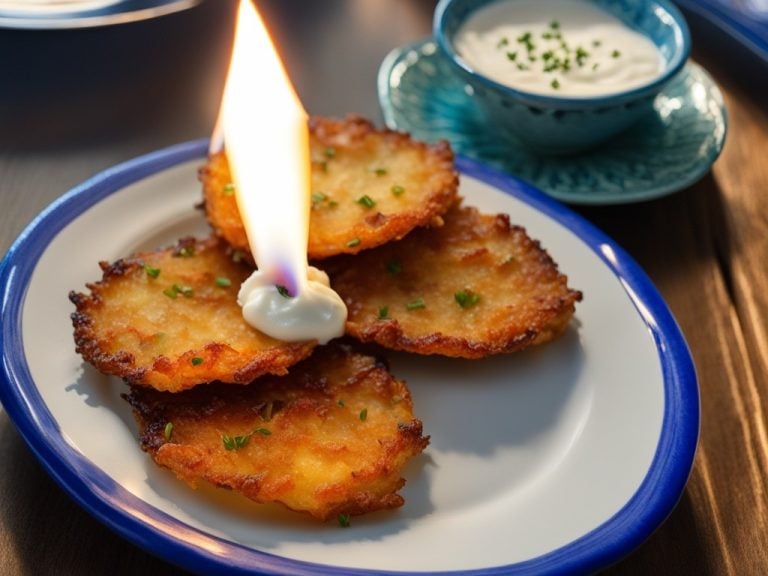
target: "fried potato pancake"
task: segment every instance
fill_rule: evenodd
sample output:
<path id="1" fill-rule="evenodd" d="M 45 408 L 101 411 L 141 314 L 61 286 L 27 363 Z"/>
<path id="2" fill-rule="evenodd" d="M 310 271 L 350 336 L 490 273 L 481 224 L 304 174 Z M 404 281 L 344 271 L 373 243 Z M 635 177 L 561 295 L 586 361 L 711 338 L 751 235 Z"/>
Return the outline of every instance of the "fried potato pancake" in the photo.
<path id="1" fill-rule="evenodd" d="M 284 374 L 287 368 L 310 354 L 316 342 L 287 343 L 276 340 L 254 329 L 243 320 L 236 296 L 240 285 L 252 270 L 243 262 L 236 262 L 225 243 L 215 236 L 205 240 L 182 239 L 176 246 L 154 252 L 140 253 L 112 264 L 101 262 L 103 280 L 86 285 L 91 294 L 71 292 L 70 299 L 77 307 L 72 316 L 76 351 L 103 373 L 130 379 L 133 383 L 173 392 L 177 392 L 202 383 L 216 380 L 244 384 L 265 373 Z"/>
<path id="2" fill-rule="evenodd" d="M 342 120 L 314 118 L 310 121 L 311 171 L 312 198 L 308 246 L 309 258 L 320 259 L 343 253 L 351 254 L 401 238 L 416 227 L 441 224 L 440 216 L 457 200 L 458 177 L 453 166 L 453 153 L 446 142 L 430 145 L 412 140 L 408 135 L 388 130 L 376 130 L 373 124 L 361 118 L 352 116 Z M 211 156 L 199 173 L 204 192 L 204 205 L 208 220 L 216 232 L 234 248 L 250 254 L 248 239 L 240 216 L 225 152 L 220 152 Z M 269 193 L 279 194 L 279 189 Z"/>
<path id="3" fill-rule="evenodd" d="M 385 347 L 423 354 L 436 354 L 454 357 L 475 358 L 514 351 L 551 340 L 565 329 L 582 294 L 567 287 L 567 277 L 560 273 L 554 261 L 521 227 L 510 225 L 508 215 L 482 215 L 475 208 L 455 206 L 445 217 L 445 225 L 439 228 L 417 230 L 401 240 L 352 257 L 342 256 L 322 262 L 322 266 L 329 274 L 332 286 L 343 298 L 348 308 L 347 334 L 366 342 L 375 342 Z"/>
<path id="4" fill-rule="evenodd" d="M 265 376 L 247 386 L 208 384 L 176 395 L 134 386 L 126 397 L 132 406 L 140 429 L 140 445 L 159 465 L 168 468 L 194 488 L 200 480 L 237 491 L 259 503 L 275 502 L 324 520 L 340 514 L 353 515 L 401 506 L 405 500 L 397 493 L 405 483 L 400 471 L 407 461 L 427 447 L 429 438 L 422 435 L 422 423 L 414 417 L 410 394 L 404 383 L 394 378 L 380 360 L 354 351 L 348 344 L 333 344 L 317 348 L 312 356 L 292 368 L 286 376 Z"/>

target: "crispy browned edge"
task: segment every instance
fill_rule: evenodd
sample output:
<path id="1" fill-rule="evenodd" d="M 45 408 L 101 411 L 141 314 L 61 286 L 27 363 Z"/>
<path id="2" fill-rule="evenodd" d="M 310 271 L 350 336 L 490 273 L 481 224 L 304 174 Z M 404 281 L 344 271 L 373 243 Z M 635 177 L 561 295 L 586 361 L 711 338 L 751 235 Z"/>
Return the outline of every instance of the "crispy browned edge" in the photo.
<path id="1" fill-rule="evenodd" d="M 364 219 L 365 224 L 350 228 L 350 237 L 360 242 L 349 246 L 346 242 L 334 248 L 313 240 L 311 224 L 309 237 L 308 256 L 312 259 L 322 259 L 341 254 L 353 254 L 403 237 L 416 227 L 442 225 L 441 216 L 459 199 L 457 194 L 459 177 L 454 167 L 454 155 L 449 143 L 445 139 L 432 144 L 411 138 L 410 134 L 385 128 L 379 129 L 372 122 L 358 115 L 349 115 L 342 119 L 311 117 L 309 124 L 311 133 L 322 142 L 331 145 L 338 138 L 353 142 L 362 140 L 372 134 L 394 142 L 397 147 L 415 147 L 425 152 L 434 167 L 431 177 L 441 176 L 439 180 L 432 183 L 430 194 L 423 199 L 421 210 L 408 210 L 384 215 L 377 212 L 369 215 Z M 208 163 L 200 168 L 198 174 L 203 186 L 203 209 L 212 228 L 234 248 L 250 255 L 250 250 L 245 230 L 240 220 L 234 196 L 227 201 L 231 206 L 217 206 L 215 210 L 207 209 L 216 202 L 217 192 L 211 182 L 218 178 L 212 166 L 219 162 L 226 162 L 223 151 L 210 156 Z"/>
<path id="2" fill-rule="evenodd" d="M 478 226 L 482 227 L 490 224 L 497 231 L 510 236 L 517 235 L 524 244 L 525 251 L 535 256 L 538 270 L 551 274 L 556 274 L 562 290 L 562 294 L 544 294 L 536 310 L 536 316 L 529 326 L 521 327 L 516 324 L 509 324 L 493 331 L 488 339 L 477 339 L 470 335 L 463 337 L 451 337 L 437 330 L 431 334 L 419 337 L 410 336 L 396 319 L 356 322 L 351 312 L 346 327 L 347 334 L 364 342 L 373 342 L 387 348 L 425 355 L 438 355 L 476 359 L 498 354 L 517 352 L 530 346 L 543 344 L 556 338 L 565 331 L 575 311 L 575 303 L 584 299 L 581 291 L 567 287 L 567 276 L 559 272 L 557 264 L 537 240 L 531 238 L 523 227 L 511 224 L 509 214 L 482 215 L 475 207 L 455 206 L 453 210 L 469 210 L 479 217 Z M 334 270 L 345 269 L 354 266 L 355 260 L 342 257 L 327 262 L 332 266 L 326 269 L 331 276 L 332 284 L 341 294 L 350 310 L 355 310 L 355 300 L 334 282 Z M 416 236 L 406 238 L 402 242 L 418 242 L 418 234 L 431 234 L 429 230 L 416 232 Z"/>
<path id="3" fill-rule="evenodd" d="M 217 396 L 221 391 L 230 396 L 246 398 L 257 392 L 260 381 L 289 378 L 295 372 L 294 385 L 311 391 L 318 385 L 301 370 L 310 371 L 317 358 L 340 354 L 346 357 L 356 354 L 366 354 L 374 358 L 375 363 L 352 375 L 351 379 L 362 379 L 372 375 L 378 380 L 373 386 L 382 386 L 381 379 L 396 380 L 405 392 L 411 415 L 410 421 L 398 423 L 396 442 L 388 445 L 386 455 L 377 461 L 374 469 L 368 471 L 367 477 L 374 479 L 390 476 L 401 469 L 393 470 L 393 464 L 398 456 L 407 455 L 409 459 L 421 453 L 429 444 L 431 436 L 423 436 L 423 422 L 413 415 L 411 394 L 403 382 L 392 377 L 387 360 L 354 341 L 336 341 L 331 344 L 315 349 L 313 356 L 294 366 L 288 376 L 265 376 L 248 386 L 222 389 L 215 383 L 195 388 L 179 394 L 174 394 L 132 385 L 130 391 L 121 395 L 132 406 L 134 416 L 139 426 L 139 438 L 141 449 L 149 454 L 160 465 L 169 468 L 182 479 L 194 486 L 196 480 L 203 480 L 215 486 L 236 491 L 257 502 L 282 502 L 261 497 L 261 479 L 251 476 L 240 477 L 199 473 L 199 469 L 187 469 L 188 463 L 178 469 L 159 463 L 158 452 L 164 447 L 177 448 L 183 462 L 188 446 L 173 446 L 167 436 L 166 426 L 179 406 L 188 417 L 200 420 L 202 426 L 206 418 L 218 408 L 222 401 Z M 398 508 L 404 504 L 404 499 L 398 492 L 407 482 L 401 477 L 392 485 L 390 493 L 376 495 L 368 491 L 358 492 L 345 502 L 311 514 L 321 520 L 327 520 L 341 514 L 358 515 L 380 510 Z M 314 414 L 318 407 L 313 401 L 301 400 L 295 403 L 302 414 Z M 251 400 L 241 405 L 255 406 Z"/>
<path id="4" fill-rule="evenodd" d="M 143 267 L 143 259 L 149 253 L 143 252 L 126 258 L 119 259 L 113 263 L 102 261 L 98 264 L 102 272 L 102 280 L 85 284 L 90 294 L 82 293 L 72 290 L 68 297 L 77 309 L 71 314 L 75 349 L 84 359 L 105 374 L 121 377 L 139 385 L 150 385 L 145 381 L 148 374 L 152 372 L 171 374 L 182 366 L 186 367 L 193 356 L 203 356 L 215 362 L 228 347 L 224 344 L 215 342 L 208 343 L 202 349 L 189 351 L 175 361 L 163 356 L 157 357 L 151 366 L 136 366 L 134 356 L 128 352 L 122 351 L 113 354 L 104 351 L 94 330 L 93 322 L 89 310 L 102 304 L 101 288 L 112 279 L 119 278 Z M 287 343 L 282 347 L 262 352 L 258 358 L 250 358 L 243 367 L 232 372 L 232 384 L 246 384 L 264 373 L 286 374 L 288 366 L 306 358 L 314 347 L 314 343 Z M 177 254 L 186 248 L 192 247 L 196 250 L 213 249 L 223 243 L 219 238 L 212 236 L 202 240 L 189 237 L 182 238 L 173 247 L 165 249 Z M 168 389 L 168 391 L 177 391 L 191 386 L 184 386 L 178 389 Z M 278 364 L 282 368 L 274 369 Z"/>

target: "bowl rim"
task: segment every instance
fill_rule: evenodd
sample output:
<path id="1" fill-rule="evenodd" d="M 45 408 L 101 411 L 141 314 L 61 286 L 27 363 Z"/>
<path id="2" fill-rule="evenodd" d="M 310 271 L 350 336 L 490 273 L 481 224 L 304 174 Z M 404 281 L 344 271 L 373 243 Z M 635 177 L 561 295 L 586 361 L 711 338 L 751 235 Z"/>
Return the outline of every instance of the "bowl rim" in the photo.
<path id="1" fill-rule="evenodd" d="M 445 30 L 446 17 L 456 0 L 439 0 L 433 19 L 433 36 L 438 46 L 447 56 L 452 65 L 465 75 L 485 88 L 494 90 L 523 103 L 542 108 L 577 109 L 577 110 L 618 106 L 657 93 L 682 70 L 691 53 L 691 39 L 690 32 L 686 19 L 677 7 L 668 0 L 648 0 L 647 4 L 656 13 L 656 8 L 660 8 L 670 16 L 675 32 L 677 49 L 661 74 L 644 84 L 630 89 L 596 96 L 561 96 L 537 93 L 517 89 L 496 81 L 474 69 L 455 49 Z M 496 2 L 511 2 L 516 0 L 484 0 L 471 11 L 476 11 Z"/>

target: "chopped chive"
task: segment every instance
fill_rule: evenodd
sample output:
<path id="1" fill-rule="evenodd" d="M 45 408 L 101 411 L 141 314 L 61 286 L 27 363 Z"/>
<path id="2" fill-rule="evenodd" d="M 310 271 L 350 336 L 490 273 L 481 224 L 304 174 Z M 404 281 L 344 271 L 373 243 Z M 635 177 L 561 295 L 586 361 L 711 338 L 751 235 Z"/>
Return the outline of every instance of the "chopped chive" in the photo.
<path id="1" fill-rule="evenodd" d="M 386 175 L 388 171 L 386 168 L 382 167 L 378 167 L 371 170 L 376 176 L 382 176 Z"/>
<path id="2" fill-rule="evenodd" d="M 275 285 L 276 290 L 277 290 L 280 295 L 286 298 L 291 298 L 292 296 L 287 288 L 283 285 Z"/>
<path id="3" fill-rule="evenodd" d="M 368 209 L 373 208 L 376 203 L 371 197 L 367 195 L 363 195 L 355 201 L 357 203 L 363 206 Z"/>
<path id="4" fill-rule="evenodd" d="M 508 45 L 509 43 L 509 39 L 506 37 L 502 37 L 497 44 L 497 48 L 501 48 Z"/>
<path id="5" fill-rule="evenodd" d="M 148 276 L 152 278 L 157 278 L 160 274 L 161 271 L 160 268 L 149 266 L 151 265 L 145 264 L 144 263 L 143 268 Z"/>
<path id="6" fill-rule="evenodd" d="M 507 52 L 506 55 L 508 60 L 513 61 L 515 61 L 517 57 L 517 52 Z"/>
<path id="7" fill-rule="evenodd" d="M 178 294 L 178 290 L 176 289 L 176 285 L 167 288 L 163 290 L 163 294 L 173 299 L 176 299 Z"/>
<path id="8" fill-rule="evenodd" d="M 337 402 L 338 406 L 343 407 L 345 407 L 345 404 L 343 399 L 339 399 Z"/>
<path id="9" fill-rule="evenodd" d="M 555 20 L 552 20 L 549 25 L 553 30 L 556 30 L 560 28 L 560 24 L 559 21 Z"/>
<path id="10" fill-rule="evenodd" d="M 164 428 L 164 436 L 167 441 L 170 441 L 172 434 L 174 426 L 172 422 L 167 422 Z"/>
<path id="11" fill-rule="evenodd" d="M 231 281 L 229 278 L 225 277 L 217 277 L 215 280 L 215 284 L 220 287 L 230 287 L 231 285 Z"/>
<path id="12" fill-rule="evenodd" d="M 223 187 L 223 192 L 225 196 L 230 196 L 234 194 L 235 188 L 234 184 L 230 182 L 230 183 L 225 184 Z"/>
<path id="13" fill-rule="evenodd" d="M 334 158 L 336 154 L 336 149 L 332 147 L 328 147 L 324 149 L 323 154 L 326 158 Z"/>
<path id="14" fill-rule="evenodd" d="M 380 306 L 378 310 L 378 319 L 386 319 L 388 316 L 388 306 L 384 305 L 386 306 Z"/>
<path id="15" fill-rule="evenodd" d="M 560 88 L 560 83 L 557 79 L 553 79 L 550 84 L 551 84 L 551 87 L 556 90 Z"/>
<path id="16" fill-rule="evenodd" d="M 328 207 L 331 208 L 335 208 L 338 206 L 338 202 L 335 200 L 330 200 L 328 203 Z"/>
<path id="17" fill-rule="evenodd" d="M 338 517 L 338 521 L 340 526 L 344 528 L 349 528 L 351 525 L 350 519 L 349 515 L 345 514 L 339 514 Z"/>
<path id="18" fill-rule="evenodd" d="M 391 275 L 396 275 L 402 271 L 402 265 L 399 261 L 394 258 L 390 258 L 385 264 L 386 271 Z"/>
<path id="19" fill-rule="evenodd" d="M 326 173 L 328 172 L 328 162 L 326 161 L 322 161 L 320 164 L 321 170 Z"/>
<path id="20" fill-rule="evenodd" d="M 599 40 L 593 40 L 592 42 L 592 46 L 596 48 L 601 46 L 602 44 L 603 43 Z"/>
<path id="21" fill-rule="evenodd" d="M 406 303 L 405 308 L 410 311 L 427 308 L 424 299 L 420 297 L 410 302 Z"/>
<path id="22" fill-rule="evenodd" d="M 185 285 L 175 284 L 171 287 L 177 294 L 180 293 L 184 296 L 189 298 L 194 296 L 194 290 L 191 286 Z"/>
<path id="23" fill-rule="evenodd" d="M 612 58 L 619 58 L 621 54 L 619 50 L 613 50 L 611 54 Z"/>
<path id="24" fill-rule="evenodd" d="M 403 186 L 399 185 L 393 185 L 391 188 L 391 193 L 396 196 L 399 196 L 405 193 L 405 189 Z"/>
<path id="25" fill-rule="evenodd" d="M 362 421 L 366 421 L 368 413 L 368 412 L 367 408 L 363 408 L 359 413 L 359 419 Z"/>
<path id="26" fill-rule="evenodd" d="M 471 290 L 467 289 L 456 292 L 454 295 L 455 300 L 461 308 L 466 309 L 474 306 L 479 303 L 480 299 L 479 295 Z"/>
<path id="27" fill-rule="evenodd" d="M 324 201 L 328 199 L 328 197 L 325 193 L 319 192 L 313 192 L 311 195 L 311 202 L 313 207 L 317 206 Z"/>
<path id="28" fill-rule="evenodd" d="M 271 435 L 271 431 L 269 429 L 263 428 L 258 428 L 254 430 L 254 433 L 257 433 L 263 436 L 267 436 Z"/>
<path id="29" fill-rule="evenodd" d="M 191 360 L 191 364 L 196 366 L 202 364 L 204 360 L 200 357 L 193 357 Z"/>
<path id="30" fill-rule="evenodd" d="M 347 247 L 354 247 L 358 246 L 361 242 L 362 241 L 358 238 L 354 238 L 345 243 Z"/>
<path id="31" fill-rule="evenodd" d="M 223 435 L 222 440 L 225 448 L 230 451 L 242 448 L 247 445 L 250 439 L 251 434 L 246 435 L 238 436 L 231 437 L 233 436 Z"/>

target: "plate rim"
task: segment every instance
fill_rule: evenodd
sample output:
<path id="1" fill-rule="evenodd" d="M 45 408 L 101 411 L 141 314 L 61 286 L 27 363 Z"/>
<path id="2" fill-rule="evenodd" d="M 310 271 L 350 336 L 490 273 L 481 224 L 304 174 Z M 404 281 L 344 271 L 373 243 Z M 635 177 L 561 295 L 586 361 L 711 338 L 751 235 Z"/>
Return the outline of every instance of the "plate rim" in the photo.
<path id="1" fill-rule="evenodd" d="M 568 194 L 561 191 L 547 191 L 536 183 L 526 181 L 516 174 L 508 172 L 510 176 L 535 188 L 556 199 L 573 205 L 598 206 L 624 205 L 653 200 L 676 193 L 700 180 L 710 169 L 722 152 L 727 138 L 729 122 L 727 109 L 718 85 L 702 66 L 689 59 L 675 78 L 694 71 L 705 76 L 713 88 L 713 95 L 719 104 L 718 108 L 722 117 L 723 133 L 705 162 L 701 162 L 696 170 L 691 170 L 686 177 L 655 186 L 645 191 L 637 190 L 623 194 L 615 193 L 590 196 L 584 193 Z M 395 107 L 392 102 L 389 80 L 396 66 L 411 52 L 421 53 L 422 49 L 431 44 L 434 48 L 434 53 L 439 53 L 440 49 L 433 37 L 426 37 L 394 48 L 384 57 L 377 73 L 377 93 L 380 107 L 384 121 L 388 128 L 400 131 L 410 132 L 411 128 L 406 124 L 398 123 L 395 118 Z M 480 157 L 476 161 L 485 162 L 488 160 Z"/>
<path id="2" fill-rule="evenodd" d="M 207 155 L 208 139 L 198 139 L 159 150 L 112 167 L 87 180 L 51 203 L 24 229 L 0 262 L 2 372 L 0 376 L 0 401 L 28 446 L 55 481 L 85 510 L 132 543 L 176 565 L 205 574 L 243 574 L 257 572 L 268 574 L 336 574 L 339 567 L 292 559 L 234 543 L 191 526 L 159 510 L 129 492 L 67 443 L 31 378 L 21 340 L 21 320 L 29 280 L 41 255 L 59 232 L 90 207 L 127 186 L 169 168 Z M 530 185 L 478 161 L 460 156 L 456 158 L 457 170 L 522 201 L 576 234 L 623 284 L 626 293 L 652 335 L 662 369 L 664 408 L 661 431 L 651 464 L 635 494 L 612 517 L 566 545 L 528 560 L 501 566 L 462 570 L 463 575 L 534 574 L 561 572 L 591 572 L 618 561 L 642 543 L 670 514 L 681 496 L 693 466 L 700 428 L 700 412 L 698 386 L 693 360 L 682 333 L 666 303 L 644 271 L 616 243 L 582 217 Z M 454 571 L 413 572 L 344 567 L 345 573 L 362 575 L 383 574 L 458 574 Z M 209 542 L 207 548 L 191 542 Z"/>

